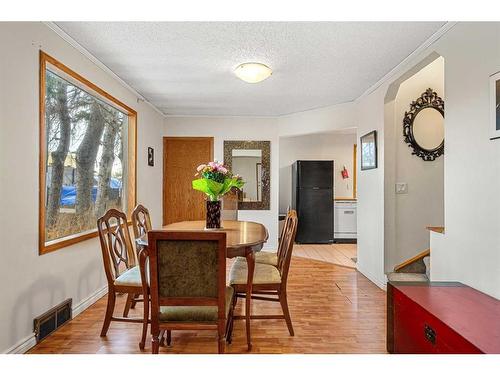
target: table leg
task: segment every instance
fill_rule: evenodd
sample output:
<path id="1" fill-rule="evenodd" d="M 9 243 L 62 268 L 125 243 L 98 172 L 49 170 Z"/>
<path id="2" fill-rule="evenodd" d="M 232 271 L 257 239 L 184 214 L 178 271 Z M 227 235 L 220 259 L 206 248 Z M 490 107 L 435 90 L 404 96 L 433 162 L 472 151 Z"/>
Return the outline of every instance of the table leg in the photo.
<path id="1" fill-rule="evenodd" d="M 253 280 L 255 265 L 255 254 L 251 248 L 247 248 L 245 252 L 245 256 L 247 261 L 248 272 L 247 279 L 247 283 L 245 311 L 246 323 L 247 344 L 249 352 L 252 348 L 251 337 L 250 325 L 252 293 Z"/>

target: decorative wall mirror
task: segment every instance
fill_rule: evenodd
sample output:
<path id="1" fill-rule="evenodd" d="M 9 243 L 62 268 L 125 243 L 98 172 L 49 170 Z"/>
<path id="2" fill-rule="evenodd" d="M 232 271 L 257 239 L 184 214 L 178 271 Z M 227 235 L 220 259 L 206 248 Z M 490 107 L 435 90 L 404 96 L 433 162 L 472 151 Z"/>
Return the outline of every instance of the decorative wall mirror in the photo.
<path id="1" fill-rule="evenodd" d="M 241 176 L 246 183 L 238 194 L 238 210 L 270 210 L 270 141 L 224 141 L 224 163 L 233 173 Z"/>
<path id="2" fill-rule="evenodd" d="M 429 87 L 419 98 L 410 104 L 410 111 L 406 112 L 403 121 L 404 142 L 414 149 L 412 154 L 416 155 L 426 161 L 433 161 L 444 153 L 444 101 Z"/>

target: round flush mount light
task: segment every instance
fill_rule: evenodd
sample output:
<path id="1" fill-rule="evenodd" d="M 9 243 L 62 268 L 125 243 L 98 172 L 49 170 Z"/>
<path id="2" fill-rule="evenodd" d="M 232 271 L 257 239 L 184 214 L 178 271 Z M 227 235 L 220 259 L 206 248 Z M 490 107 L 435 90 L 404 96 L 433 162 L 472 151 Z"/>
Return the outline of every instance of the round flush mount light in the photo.
<path id="1" fill-rule="evenodd" d="M 269 67 L 264 64 L 260 63 L 248 62 L 250 63 L 243 63 L 236 67 L 234 71 L 237 77 L 244 81 L 248 83 L 257 83 L 262 81 L 266 79 L 272 75 L 272 71 Z"/>

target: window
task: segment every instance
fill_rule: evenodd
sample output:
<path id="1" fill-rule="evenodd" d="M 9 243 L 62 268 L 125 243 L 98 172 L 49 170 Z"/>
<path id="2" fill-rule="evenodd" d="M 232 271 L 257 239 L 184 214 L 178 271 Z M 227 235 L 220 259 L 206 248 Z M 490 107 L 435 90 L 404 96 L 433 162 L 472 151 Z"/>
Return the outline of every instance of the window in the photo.
<path id="1" fill-rule="evenodd" d="M 96 220 L 111 208 L 116 208 L 129 214 L 135 203 L 136 181 L 135 177 L 136 153 L 136 112 L 108 94 L 101 89 L 45 53 L 40 52 L 40 201 L 39 252 L 42 254 L 97 236 Z"/>

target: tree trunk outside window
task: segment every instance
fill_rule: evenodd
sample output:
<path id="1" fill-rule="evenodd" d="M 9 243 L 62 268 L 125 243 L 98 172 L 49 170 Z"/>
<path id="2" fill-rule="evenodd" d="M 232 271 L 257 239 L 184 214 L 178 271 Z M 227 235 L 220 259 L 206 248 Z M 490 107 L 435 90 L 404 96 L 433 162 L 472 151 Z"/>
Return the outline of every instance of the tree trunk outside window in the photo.
<path id="1" fill-rule="evenodd" d="M 94 167 L 99 147 L 105 124 L 105 119 L 103 114 L 103 110 L 97 101 L 93 100 L 90 110 L 89 122 L 85 134 L 79 147 L 76 153 L 76 163 L 77 167 L 76 174 L 76 214 L 81 220 L 82 228 L 89 228 L 96 223 L 92 222 L 93 212 L 92 190 L 94 183 Z"/>
<path id="2" fill-rule="evenodd" d="M 59 120 L 59 140 L 57 149 L 51 153 L 52 167 L 51 180 L 49 186 L 49 193 L 47 205 L 47 224 L 50 228 L 56 223 L 59 215 L 61 193 L 63 184 L 65 161 L 69 150 L 71 135 L 71 120 L 68 108 L 68 85 L 57 81 L 55 89 L 55 96 L 56 102 L 54 108 Z"/>
<path id="3" fill-rule="evenodd" d="M 97 194 L 95 208 L 96 217 L 102 217 L 107 209 L 106 204 L 108 201 L 110 189 L 110 183 L 113 164 L 115 156 L 115 149 L 116 139 L 122 123 L 118 117 L 120 115 L 116 113 L 110 116 L 112 118 L 107 123 L 105 127 L 102 144 L 103 148 L 101 158 L 99 162 L 99 168 L 97 190 Z"/>

